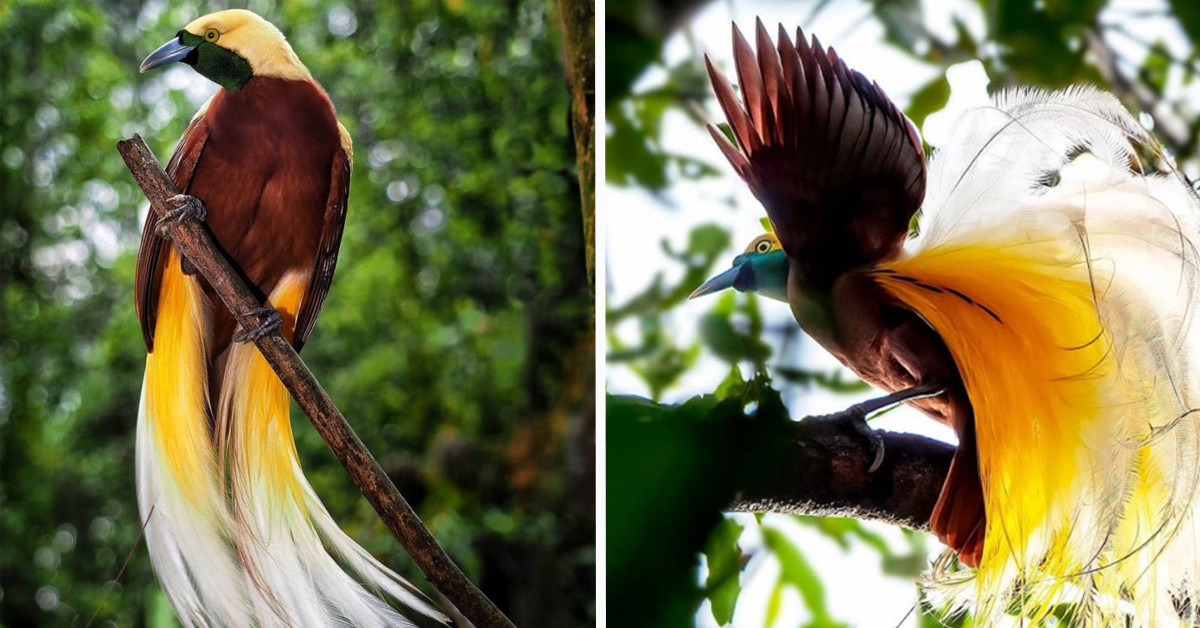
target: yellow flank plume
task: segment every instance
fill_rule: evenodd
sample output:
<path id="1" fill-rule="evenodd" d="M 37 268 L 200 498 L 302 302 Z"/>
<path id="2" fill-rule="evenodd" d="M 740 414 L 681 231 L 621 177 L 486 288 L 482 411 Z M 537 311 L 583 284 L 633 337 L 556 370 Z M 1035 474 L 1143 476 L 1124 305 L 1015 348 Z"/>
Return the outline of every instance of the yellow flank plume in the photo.
<path id="1" fill-rule="evenodd" d="M 290 399 L 288 392 L 270 366 L 252 343 L 236 343 L 231 346 L 222 397 L 220 416 L 223 423 L 221 433 L 230 436 L 226 451 L 233 478 L 235 498 L 255 495 L 254 500 L 265 500 L 272 514 L 278 514 L 289 497 L 304 514 L 305 502 L 301 486 L 297 479 L 301 473 L 289 417 Z M 283 278 L 268 298 L 268 304 L 278 310 L 282 318 L 281 332 L 290 342 L 294 332 L 295 318 L 308 283 L 307 278 L 292 272 Z"/>
<path id="2" fill-rule="evenodd" d="M 215 455 L 209 427 L 209 407 L 204 333 L 205 297 L 196 282 L 181 272 L 179 254 L 171 247 L 162 277 L 156 323 L 154 350 L 148 355 L 145 388 L 145 401 L 153 440 L 168 475 L 168 483 L 174 485 L 190 505 L 206 513 L 217 496 L 212 480 L 216 475 Z"/>
<path id="3" fill-rule="evenodd" d="M 1095 305 L 1089 271 L 1080 254 L 1052 241 L 1037 243 L 1002 243 L 934 248 L 885 265 L 875 277 L 890 294 L 923 317 L 944 339 L 958 366 L 975 413 L 976 433 L 987 520 L 983 553 L 975 584 L 983 607 L 976 609 L 979 616 L 991 616 L 986 595 L 1014 576 L 1026 588 L 1017 599 L 1021 614 L 1035 622 L 1043 619 L 1065 587 L 1080 585 L 1076 575 L 1093 556 L 1078 556 L 1076 523 L 1071 516 L 1080 484 L 1091 480 L 1083 447 L 1102 415 L 1101 386 L 1114 369 L 1106 337 Z"/>

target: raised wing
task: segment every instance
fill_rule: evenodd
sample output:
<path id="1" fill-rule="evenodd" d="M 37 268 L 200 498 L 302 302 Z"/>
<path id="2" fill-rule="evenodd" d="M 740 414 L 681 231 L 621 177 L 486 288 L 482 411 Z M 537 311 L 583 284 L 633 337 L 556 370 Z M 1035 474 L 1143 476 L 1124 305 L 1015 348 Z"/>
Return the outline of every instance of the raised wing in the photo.
<path id="1" fill-rule="evenodd" d="M 155 233 L 156 213 L 150 210 L 144 225 L 138 254 L 135 279 L 135 307 L 141 325 L 144 341 L 148 352 L 153 350 L 155 328 L 162 268 L 167 256 L 162 255 L 164 246 L 169 242 Z M 166 171 L 182 194 L 188 194 L 194 172 L 208 137 L 205 115 L 209 103 L 205 103 L 190 122 L 168 163 Z"/>
<path id="2" fill-rule="evenodd" d="M 345 221 L 352 163 L 352 146 L 346 129 L 339 123 L 339 130 L 342 140 L 341 150 L 335 150 L 329 195 L 326 207 L 318 254 L 309 284 L 297 315 L 293 346 L 299 352 L 312 331 L 332 281 L 336 264 Z"/>
<path id="3" fill-rule="evenodd" d="M 740 102 L 729 80 L 706 58 L 710 77 L 736 141 L 736 146 L 711 122 L 707 127 L 726 157 L 764 205 L 786 253 L 816 274 L 836 275 L 851 267 L 895 256 L 907 235 L 909 222 L 921 203 L 925 189 L 925 162 L 921 141 L 913 125 L 886 96 L 880 87 L 846 65 L 831 47 L 826 51 L 814 36 L 810 45 L 799 28 L 795 46 L 781 25 L 776 50 L 760 19 L 757 23 L 757 56 L 735 25 L 733 32 L 736 67 L 742 98 Z"/>

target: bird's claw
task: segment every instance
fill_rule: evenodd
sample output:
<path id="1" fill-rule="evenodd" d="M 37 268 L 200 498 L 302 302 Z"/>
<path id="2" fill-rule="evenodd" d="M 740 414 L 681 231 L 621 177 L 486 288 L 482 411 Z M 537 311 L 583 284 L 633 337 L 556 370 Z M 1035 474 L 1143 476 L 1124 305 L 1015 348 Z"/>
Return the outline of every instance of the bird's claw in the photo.
<path id="1" fill-rule="evenodd" d="M 844 424 L 848 423 L 855 433 L 865 439 L 874 456 L 868 469 L 868 473 L 873 473 L 882 465 L 885 455 L 884 439 L 878 432 L 870 427 L 866 419 L 866 412 L 861 408 L 854 405 L 841 412 L 822 416 L 822 419 L 837 421 Z"/>
<path id="2" fill-rule="evenodd" d="M 885 455 L 885 450 L 884 439 L 879 433 L 868 425 L 864 415 L 856 413 L 852 419 L 852 424 L 856 431 L 867 440 L 869 446 L 874 453 L 874 457 L 871 464 L 868 468 L 868 473 L 873 473 L 882 465 Z"/>
<path id="3" fill-rule="evenodd" d="M 247 315 L 256 319 L 257 323 L 253 328 L 247 329 L 240 326 L 238 330 L 233 336 L 233 340 L 240 343 L 253 342 L 267 335 L 280 328 L 282 324 L 282 318 L 279 312 L 272 307 L 262 306 L 250 310 Z"/>
<path id="4" fill-rule="evenodd" d="M 173 224 L 180 224 L 188 220 L 204 221 L 207 217 L 207 209 L 199 198 L 190 195 L 178 194 L 169 198 L 168 202 L 175 205 L 174 209 L 169 210 L 163 214 L 155 224 L 155 232 L 162 237 L 167 237 L 169 233 L 169 227 Z"/>

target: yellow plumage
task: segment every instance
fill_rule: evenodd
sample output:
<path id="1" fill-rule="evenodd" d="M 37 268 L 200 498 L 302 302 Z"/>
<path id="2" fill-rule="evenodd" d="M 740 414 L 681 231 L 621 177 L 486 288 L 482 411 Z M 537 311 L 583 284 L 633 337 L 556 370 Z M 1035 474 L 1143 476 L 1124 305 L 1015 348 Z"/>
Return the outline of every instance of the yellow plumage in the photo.
<path id="1" fill-rule="evenodd" d="M 224 357 L 226 366 L 215 411 L 208 397 L 204 323 L 208 306 L 196 279 L 181 273 L 178 254 L 172 249 L 164 269 L 157 321 L 155 349 L 148 357 L 139 422 L 139 501 L 148 520 L 146 534 L 164 588 L 185 625 L 222 625 L 305 626 L 338 625 L 370 626 L 413 625 L 378 596 L 376 590 L 439 621 L 445 620 L 411 585 L 373 558 L 338 527 L 304 477 L 290 427 L 290 395 L 254 344 L 233 343 Z M 266 301 L 281 313 L 283 335 L 290 340 L 309 279 L 305 273 L 291 272 L 278 283 Z M 344 569 L 371 583 L 372 589 L 365 588 Z"/>
<path id="2" fill-rule="evenodd" d="M 884 266 L 889 272 L 876 275 L 887 291 L 921 315 L 942 337 L 955 360 L 975 412 L 976 439 L 988 521 L 983 554 L 974 585 L 983 591 L 994 588 L 1010 563 L 1024 574 L 1064 574 L 1079 571 L 1082 563 L 1068 551 L 1071 523 L 1060 504 L 1076 494 L 1080 465 L 1071 446 L 1102 416 L 1099 390 L 1112 370 L 1108 344 L 1095 311 L 1087 266 L 1079 256 L 1050 241 L 1032 244 L 1017 242 L 937 249 Z M 1062 579 L 1028 592 L 1022 603 L 1036 610 L 1033 619 L 1039 619 L 1057 597 Z M 1038 540 L 1034 532 L 1048 527 Z"/>
<path id="3" fill-rule="evenodd" d="M 1087 88 L 1049 94 L 1035 91 L 1001 93 L 993 106 L 972 111 L 958 124 L 955 137 L 933 157 L 919 235 L 908 243 L 904 255 L 873 270 L 873 276 L 895 300 L 922 316 L 944 340 L 962 376 L 972 407 L 987 525 L 978 570 L 952 570 L 947 555 L 926 580 L 930 601 L 972 611 L 977 625 L 999 625 L 1014 613 L 1024 625 L 1036 625 L 1062 606 L 1080 626 L 1170 627 L 1200 625 L 1200 534 L 1196 514 L 1200 484 L 1200 303 L 1200 201 L 1185 180 L 1170 170 L 1146 174 L 1134 148 L 1156 149 L 1153 141 L 1111 96 Z"/>
<path id="4" fill-rule="evenodd" d="M 304 513 L 304 500 L 296 477 L 299 464 L 289 417 L 290 397 L 286 389 L 260 352 L 251 344 L 236 343 L 230 347 L 218 414 L 218 438 L 228 438 L 228 444 L 222 448 L 227 454 L 235 482 L 253 483 L 260 489 L 255 492 L 278 506 L 290 501 Z M 269 297 L 268 303 L 280 313 L 282 320 L 281 332 L 290 342 L 296 317 L 308 279 L 292 272 L 284 278 Z"/>
<path id="5" fill-rule="evenodd" d="M 205 372 L 203 324 L 206 298 L 195 282 L 180 271 L 179 254 L 172 248 L 163 272 L 156 325 L 157 350 L 147 355 L 145 401 L 151 416 L 173 418 L 153 423 L 154 444 L 163 455 L 169 476 L 190 504 L 198 508 L 209 508 L 214 498 L 215 456 L 205 409 L 209 404 Z"/>

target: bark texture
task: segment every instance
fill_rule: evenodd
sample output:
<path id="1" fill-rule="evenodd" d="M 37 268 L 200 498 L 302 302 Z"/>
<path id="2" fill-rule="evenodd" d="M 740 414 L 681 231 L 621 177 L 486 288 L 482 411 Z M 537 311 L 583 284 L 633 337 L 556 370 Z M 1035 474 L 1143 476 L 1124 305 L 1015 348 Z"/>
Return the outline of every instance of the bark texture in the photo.
<path id="1" fill-rule="evenodd" d="M 567 80 L 571 95 L 571 118 L 576 150 L 586 253 L 586 262 L 589 284 L 594 288 L 595 240 L 595 3 L 565 0 L 559 3 L 559 12 L 562 19 L 564 60 L 567 72 Z"/>
<path id="2" fill-rule="evenodd" d="M 885 455 L 882 465 L 873 473 L 867 472 L 874 456 L 866 441 L 841 420 L 824 417 L 809 417 L 801 421 L 763 426 L 746 449 L 746 469 L 729 510 L 735 511 L 852 517 L 858 519 L 880 521 L 917 530 L 928 530 L 930 516 L 937 501 L 955 450 L 954 446 L 937 440 L 905 433 L 883 432 Z"/>

